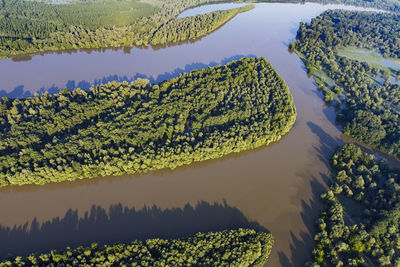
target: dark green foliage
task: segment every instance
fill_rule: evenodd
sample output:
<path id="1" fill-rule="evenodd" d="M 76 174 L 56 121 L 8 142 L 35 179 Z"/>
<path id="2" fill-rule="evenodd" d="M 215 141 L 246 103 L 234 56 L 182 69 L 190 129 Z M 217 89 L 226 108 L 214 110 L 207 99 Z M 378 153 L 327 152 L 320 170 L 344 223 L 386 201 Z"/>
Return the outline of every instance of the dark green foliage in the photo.
<path id="1" fill-rule="evenodd" d="M 118 244 L 101 247 L 95 243 L 90 247 L 81 247 L 74 249 L 68 249 L 64 251 L 53 251 L 43 254 L 32 254 L 26 258 L 18 257 L 0 262 L 0 267 L 13 266 L 91 266 L 95 265 L 98 266 L 263 266 L 267 261 L 274 242 L 272 235 L 268 233 L 258 232 L 247 229 L 234 230 L 203 234 L 203 233 L 196 234 L 195 236 L 184 239 L 167 240 L 159 239 L 152 239 L 144 241 L 135 241 L 130 244 Z"/>
<path id="2" fill-rule="evenodd" d="M 381 117 L 377 115 L 370 111 L 361 110 L 357 110 L 351 116 L 352 120 L 347 123 L 344 130 L 344 133 L 364 142 L 370 144 L 375 145 L 379 145 L 383 138 L 385 138 L 386 134 L 385 128 L 383 127 Z"/>
<path id="3" fill-rule="evenodd" d="M 0 185 L 43 184 L 48 182 L 79 179 L 90 177 L 142 172 L 163 168 L 171 168 L 197 161 L 220 157 L 227 154 L 261 146 L 278 140 L 291 129 L 295 121 L 296 113 L 291 94 L 284 82 L 269 63 L 264 58 L 244 58 L 223 66 L 201 69 L 155 85 L 147 85 L 147 80 L 138 80 L 133 84 L 114 82 L 96 87 L 87 92 L 78 89 L 71 92 L 66 89 L 55 95 L 46 94 L 25 99 L 13 99 L 3 98 L 0 103 Z"/>
<path id="4" fill-rule="evenodd" d="M 388 82 L 380 83 L 376 81 L 378 75 L 386 79 L 397 74 L 394 70 L 390 72 L 383 68 L 379 68 L 368 63 L 338 56 L 338 49 L 349 46 L 355 46 L 362 48 L 377 49 L 385 56 L 400 58 L 400 15 L 389 13 L 355 12 L 344 11 L 328 11 L 306 24 L 301 24 L 296 41 L 293 45 L 306 62 L 306 66 L 311 73 L 323 73 L 336 84 L 330 88 L 320 83 L 326 102 L 336 101 L 341 104 L 342 108 L 338 115 L 337 119 L 344 127 L 344 133 L 368 144 L 373 145 L 400 158 L 400 85 Z"/>
<path id="5" fill-rule="evenodd" d="M 400 237 L 400 170 L 391 168 L 383 161 L 378 161 L 373 155 L 362 152 L 360 148 L 351 144 L 346 144 L 336 152 L 332 159 L 333 177 L 332 183 L 327 193 L 322 195 L 326 208 L 322 213 L 317 223 L 319 231 L 315 236 L 316 247 L 313 252 L 314 260 L 307 266 L 364 266 L 372 261 L 380 266 L 390 265 L 395 266 L 399 263 Z M 357 206 L 360 212 L 360 218 L 355 218 L 354 214 L 346 212 L 346 208 L 350 210 L 349 205 Z"/>
<path id="6" fill-rule="evenodd" d="M 337 48 L 351 46 L 374 49 L 377 48 L 384 57 L 395 57 L 400 58 L 400 44 L 398 41 L 400 37 L 400 15 L 393 13 L 361 12 L 355 11 L 333 10 L 328 10 L 307 24 L 302 23 L 298 32 L 297 37 L 303 49 L 305 48 L 303 43 L 313 46 L 323 44 L 320 50 L 327 53 L 332 52 Z M 322 54 L 318 53 L 313 56 L 314 61 L 318 63 L 322 66 L 325 61 Z M 309 54 L 311 51 L 306 55 L 309 60 Z M 297 44 L 296 49 L 300 48 Z"/>

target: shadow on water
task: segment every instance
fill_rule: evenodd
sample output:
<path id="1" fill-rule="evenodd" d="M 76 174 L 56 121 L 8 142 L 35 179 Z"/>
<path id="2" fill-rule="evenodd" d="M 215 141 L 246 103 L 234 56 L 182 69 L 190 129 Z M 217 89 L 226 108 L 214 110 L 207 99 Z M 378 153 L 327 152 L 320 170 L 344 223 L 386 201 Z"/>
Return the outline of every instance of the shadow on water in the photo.
<path id="1" fill-rule="evenodd" d="M 0 97 L 17 98 L 29 97 L 33 94 L 28 91 L 24 91 L 24 85 L 20 85 L 16 87 L 12 90 L 13 91 L 8 92 L 4 90 L 1 90 L 0 93 Z"/>
<path id="2" fill-rule="evenodd" d="M 47 91 L 48 93 L 53 94 L 58 93 L 62 89 L 67 88 L 71 90 L 78 88 L 85 90 L 89 90 L 92 86 L 96 86 L 101 84 L 105 84 L 112 81 L 121 82 L 125 81 L 130 83 L 138 79 L 138 78 L 147 79 L 153 84 L 177 77 L 180 73 L 188 73 L 194 70 L 210 67 L 214 67 L 218 65 L 225 65 L 230 62 L 245 57 L 251 57 L 255 58 L 256 56 L 251 54 L 247 55 L 243 55 L 235 55 L 229 58 L 225 58 L 219 62 L 213 61 L 207 64 L 199 62 L 194 62 L 190 64 L 186 64 L 183 68 L 177 68 L 171 72 L 167 72 L 160 74 L 156 77 L 145 75 L 146 74 L 137 73 L 132 76 L 120 76 L 116 74 L 103 77 L 99 79 L 96 79 L 92 82 L 84 80 L 80 81 L 73 80 L 69 80 L 64 86 L 59 86 L 53 85 L 49 87 L 44 87 L 40 88 L 37 92 L 39 95 L 43 94 Z M 29 91 L 24 91 L 24 85 L 19 85 L 10 92 L 8 92 L 5 90 L 0 91 L 0 97 L 18 98 L 29 97 L 33 96 L 33 93 Z"/>
<path id="3" fill-rule="evenodd" d="M 324 131 L 321 127 L 316 124 L 312 122 L 307 122 L 307 125 L 311 130 L 319 139 L 319 146 L 313 146 L 313 148 L 317 151 L 317 155 L 320 161 L 324 163 L 328 169 L 330 166 L 329 160 L 330 158 L 337 149 L 340 144 L 344 143 L 339 139 L 341 138 L 335 138 L 331 135 Z"/>
<path id="4" fill-rule="evenodd" d="M 313 237 L 316 232 L 315 223 L 321 211 L 322 207 L 320 200 L 320 195 L 326 191 L 328 180 L 328 176 L 322 172 L 320 172 L 317 178 L 310 173 L 303 173 L 297 174 L 305 181 L 310 180 L 310 182 L 302 183 L 297 188 L 298 193 L 296 194 L 300 195 L 311 188 L 311 196 L 307 201 L 302 197 L 296 196 L 293 200 L 297 206 L 299 198 L 301 201 L 301 222 L 306 226 L 306 230 L 296 234 L 292 231 L 290 233 L 290 253 L 283 251 L 278 251 L 279 261 L 282 267 L 303 266 L 305 262 L 311 260 L 311 254 L 314 244 Z M 324 131 L 321 127 L 310 121 L 307 124 L 313 134 L 317 136 L 319 145 L 313 147 L 319 160 L 323 162 L 329 170 L 330 166 L 329 159 L 341 142 L 339 138 L 335 138 L 331 135 Z"/>
<path id="5" fill-rule="evenodd" d="M 91 210 L 85 213 L 83 217 L 79 217 L 77 210 L 68 210 L 63 218 L 58 217 L 40 224 L 35 219 L 22 225 L 11 227 L 0 226 L 0 256 L 4 257 L 12 255 L 26 255 L 32 252 L 46 252 L 52 249 L 63 249 L 67 246 L 73 247 L 89 245 L 94 242 L 101 244 L 120 242 L 127 243 L 135 239 L 142 240 L 152 238 L 182 238 L 200 232 L 220 231 L 230 229 L 249 228 L 265 232 L 269 231 L 256 222 L 250 221 L 236 208 L 229 206 L 226 202 L 210 204 L 204 201 L 200 201 L 194 206 L 187 204 L 182 208 L 177 208 L 162 210 L 156 206 L 148 207 L 138 210 L 134 208 L 123 207 L 121 204 L 111 205 L 108 210 L 98 206 L 92 206 Z"/>
<path id="6" fill-rule="evenodd" d="M 326 186 L 327 176 L 321 173 L 320 174 L 323 182 L 321 182 L 315 177 L 313 177 L 307 186 L 311 187 L 313 197 L 308 202 L 301 200 L 302 209 L 301 214 L 302 221 L 307 228 L 307 231 L 301 231 L 297 236 L 292 230 L 290 233 L 290 250 L 291 256 L 282 251 L 278 252 L 279 261 L 282 267 L 287 267 L 304 266 L 304 262 L 311 260 L 311 253 L 314 245 L 313 238 L 316 231 L 315 224 L 321 210 L 320 195 L 326 191 Z"/>

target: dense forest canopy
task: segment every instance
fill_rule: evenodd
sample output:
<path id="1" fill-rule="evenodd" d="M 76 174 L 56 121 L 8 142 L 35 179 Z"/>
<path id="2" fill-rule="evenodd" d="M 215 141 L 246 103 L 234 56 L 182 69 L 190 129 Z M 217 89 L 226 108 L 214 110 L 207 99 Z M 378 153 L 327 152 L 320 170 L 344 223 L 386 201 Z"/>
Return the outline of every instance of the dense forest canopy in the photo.
<path id="1" fill-rule="evenodd" d="M 67 49 L 132 46 L 139 46 L 153 44 L 160 44 L 185 40 L 202 36 L 214 30 L 235 16 L 239 11 L 231 11 L 211 16 L 207 15 L 183 20 L 177 19 L 178 14 L 186 9 L 200 5 L 209 3 L 228 2 L 224 0 L 118 0 L 78 1 L 72 0 L 62 1 L 58 4 L 48 4 L 54 1 L 2 0 L 0 11 L 0 58 L 5 58 L 15 55 L 34 53 L 44 51 L 53 51 Z M 396 0 L 344 0 L 318 1 L 310 0 L 310 2 L 339 3 L 378 8 L 400 12 L 400 3 Z M 288 0 L 286 2 L 302 2 L 304 1 Z M 248 8 L 240 11 L 241 12 L 248 10 Z"/>
<path id="2" fill-rule="evenodd" d="M 131 46 L 136 45 L 161 44 L 192 39 L 203 36 L 218 28 L 241 12 L 248 11 L 252 6 L 229 10 L 214 12 L 189 18 L 178 19 L 177 15 L 187 8 L 209 2 L 211 0 L 198 0 L 178 1 L 174 0 L 158 1 L 120 0 L 122 1 L 105 0 L 71 4 L 50 4 L 32 1 L 4 0 L 3 7 L 0 11 L 0 59 L 14 55 L 64 49 Z"/>
<path id="3" fill-rule="evenodd" d="M 344 57 L 338 56 L 338 50 L 344 47 L 353 46 L 363 48 L 376 49 L 383 55 L 389 57 L 400 58 L 400 15 L 391 13 L 353 12 L 349 11 L 327 11 L 309 23 L 301 24 L 298 33 L 296 42 L 291 44 L 291 48 L 296 50 L 304 60 L 307 68 L 314 76 L 327 102 L 336 102 L 340 109 L 337 119 L 344 127 L 344 133 L 368 144 L 375 146 L 400 158 L 400 85 L 389 81 L 395 79 L 400 77 L 400 69 L 387 68 L 382 66 L 378 66 Z"/>
<path id="4" fill-rule="evenodd" d="M 316 247 L 313 252 L 313 261 L 306 265 L 309 266 L 400 266 L 400 170 L 390 168 L 385 161 L 376 159 L 373 154 L 362 152 L 360 148 L 349 143 L 338 150 L 332 159 L 332 183 L 327 192 L 321 196 L 326 206 L 317 222 L 319 232 L 315 235 Z"/>
<path id="5" fill-rule="evenodd" d="M 205 234 L 201 233 L 185 239 L 166 240 L 160 239 L 152 239 L 144 241 L 135 241 L 129 244 L 118 244 L 106 246 L 100 246 L 95 243 L 88 247 L 79 247 L 75 249 L 68 248 L 63 251 L 59 251 L 53 250 L 49 253 L 39 254 L 32 254 L 27 257 L 17 257 L 0 262 L 0 267 L 17 266 L 136 266 L 259 266 L 263 266 L 267 261 L 274 242 L 272 235 L 268 233 L 258 232 L 247 229 L 234 230 L 210 233 Z"/>
<path id="6" fill-rule="evenodd" d="M 296 42 L 291 44 L 290 48 L 295 50 L 304 61 L 308 70 L 317 82 L 326 102 L 334 102 L 339 111 L 336 119 L 344 126 L 344 133 L 396 156 L 400 157 L 400 85 L 390 82 L 399 77 L 400 70 L 341 56 L 342 49 L 355 47 L 375 50 L 385 57 L 400 58 L 400 15 L 392 13 L 355 12 L 349 11 L 326 11 L 309 23 L 301 24 L 297 36 Z M 318 232 L 315 236 L 316 247 L 313 252 L 313 261 L 305 265 L 312 266 L 400 266 L 400 170 L 389 167 L 385 161 L 376 159 L 373 155 L 362 152 L 360 148 L 350 143 L 340 148 L 333 157 L 331 164 L 333 169 L 331 183 L 327 192 L 321 196 L 326 206 L 317 222 Z"/>
<path id="7" fill-rule="evenodd" d="M 43 184 L 48 182 L 79 179 L 90 177 L 142 172 L 163 168 L 171 168 L 197 161 L 220 157 L 227 154 L 261 146 L 278 140 L 291 129 L 295 121 L 296 113 L 290 92 L 283 80 L 264 58 L 244 58 L 222 66 L 203 69 L 182 74 L 176 78 L 157 84 L 149 85 L 147 80 L 138 79 L 135 83 L 113 82 L 92 88 L 88 92 L 77 89 L 73 91 L 66 89 L 57 94 L 52 95 L 46 94 L 24 99 L 12 99 L 3 97 L 0 102 L 0 185 Z"/>

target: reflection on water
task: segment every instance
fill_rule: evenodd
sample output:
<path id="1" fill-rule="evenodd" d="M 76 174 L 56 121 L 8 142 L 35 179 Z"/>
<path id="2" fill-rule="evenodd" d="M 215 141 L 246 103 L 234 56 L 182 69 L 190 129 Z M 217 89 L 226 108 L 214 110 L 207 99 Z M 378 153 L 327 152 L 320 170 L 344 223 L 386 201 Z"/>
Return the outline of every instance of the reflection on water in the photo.
<path id="1" fill-rule="evenodd" d="M 111 205 L 108 209 L 98 206 L 93 206 L 83 216 L 79 216 L 77 210 L 68 210 L 64 216 L 55 218 L 39 224 L 35 219 L 21 226 L 14 228 L 0 226 L 0 257 L 5 257 L 9 253 L 26 254 L 32 251 L 47 252 L 52 249 L 65 249 L 65 246 L 76 247 L 81 245 L 88 246 L 92 243 L 107 244 L 119 242 L 128 243 L 134 239 L 143 240 L 153 238 L 181 238 L 201 232 L 218 231 L 242 228 L 250 228 L 262 231 L 269 232 L 264 227 L 255 222 L 248 221 L 242 212 L 224 202 L 211 204 L 200 200 L 194 207 L 188 203 L 182 208 L 161 209 L 156 206 L 147 207 L 137 210 L 133 208 L 125 207 L 121 204 Z M 63 239 L 63 245 L 58 241 Z"/>
<path id="2" fill-rule="evenodd" d="M 14 187 L 0 190 L 0 226 L 0 244 L 15 253 L 23 251 L 13 241 L 27 242 L 26 249 L 43 249 L 51 246 L 60 247 L 81 242 L 86 244 L 95 239 L 106 242 L 124 238 L 122 232 L 130 233 L 126 238 L 141 234 L 141 224 L 123 212 L 118 212 L 111 216 L 110 206 L 118 205 L 120 211 L 127 209 L 127 214 L 135 214 L 154 206 L 156 214 L 162 214 L 166 211 L 180 211 L 168 213 L 169 225 L 183 226 L 183 232 L 179 232 L 178 228 L 163 228 L 162 221 L 154 220 L 161 229 L 166 229 L 165 233 L 173 236 L 175 232 L 185 234 L 208 229 L 213 230 L 213 223 L 219 227 L 238 226 L 243 223 L 253 222 L 248 226 L 264 228 L 272 232 L 276 241 L 268 266 L 301 266 L 311 255 L 314 221 L 320 210 L 319 196 L 326 186 L 330 157 L 338 145 L 342 144 L 339 130 L 334 123 L 335 115 L 333 108 L 324 106 L 313 80 L 307 77 L 303 64 L 297 55 L 288 53 L 288 44 L 294 40 L 300 21 L 308 21 L 326 9 L 344 7 L 315 4 L 303 4 L 260 3 L 252 10 L 237 16 L 217 31 L 196 42 L 156 50 L 152 48 L 144 49 L 132 48 L 128 54 L 122 49 L 69 53 L 53 53 L 35 56 L 29 61 L 0 60 L 0 88 L 9 94 L 17 87 L 16 96 L 22 96 L 27 90 L 32 92 L 54 88 L 80 86 L 81 80 L 91 84 L 97 81 L 141 77 L 146 77 L 154 81 L 175 76 L 184 71 L 225 62 L 245 55 L 262 56 L 268 60 L 284 79 L 292 92 L 298 115 L 294 128 L 282 141 L 270 147 L 232 155 L 221 159 L 178 168 L 173 171 L 151 172 L 147 174 L 79 181 L 54 185 Z M 62 224 L 68 229 L 85 223 L 92 213 L 95 205 L 94 217 L 106 219 L 90 220 L 90 228 L 95 228 L 90 235 L 81 235 L 79 231 L 66 230 L 69 235 L 64 235 L 59 230 Z M 182 212 L 189 203 L 196 214 L 198 202 L 208 204 L 209 208 L 203 210 L 201 217 L 185 220 Z M 221 214 L 220 218 L 211 203 L 219 203 L 217 209 Z M 35 226 L 29 231 L 26 227 L 34 221 Z M 149 230 L 148 233 L 164 234 L 156 230 Z M 44 243 L 50 234 L 57 236 Z M 6 237 L 15 229 L 11 239 Z M 71 220 L 75 223 L 66 223 Z"/>
<path id="3" fill-rule="evenodd" d="M 224 65 L 232 61 L 245 57 L 257 57 L 254 55 L 235 55 L 228 58 L 225 58 L 218 62 L 213 61 L 206 64 L 199 62 L 194 62 L 190 64 L 186 64 L 183 68 L 177 68 L 173 71 L 161 73 L 156 76 L 150 76 L 145 74 L 137 73 L 132 76 L 126 76 L 128 75 L 121 76 L 117 74 L 105 76 L 100 79 L 96 79 L 93 81 L 89 81 L 83 80 L 79 81 L 73 80 L 68 80 L 65 85 L 59 86 L 53 85 L 47 88 L 42 88 L 35 93 L 43 94 L 44 92 L 55 93 L 59 92 L 62 89 L 67 88 L 71 90 L 78 88 L 89 91 L 90 87 L 114 81 L 121 82 L 123 81 L 132 82 L 139 78 L 148 79 L 152 83 L 157 83 L 176 77 L 180 74 L 184 72 L 189 72 L 193 70 L 210 67 L 216 66 L 220 64 Z M 0 91 L 0 97 L 5 96 L 14 98 L 29 97 L 34 95 L 29 91 L 25 91 L 23 85 L 15 87 L 11 92 Z"/>
<path id="4" fill-rule="evenodd" d="M 217 35 L 211 34 L 201 39 L 182 43 L 172 46 L 139 47 L 83 49 L 40 53 L 36 55 L 14 57 L 10 59 L 0 60 L 0 96 L 16 97 L 29 96 L 36 92 L 41 93 L 48 91 L 52 93 L 56 92 L 61 88 L 70 88 L 71 81 L 84 89 L 96 84 L 96 81 L 109 81 L 116 77 L 132 79 L 143 76 L 155 81 L 163 80 L 159 76 L 177 69 L 183 69 L 186 64 L 200 63 L 207 66 L 214 62 L 220 63 L 224 59 L 237 55 L 259 54 L 263 43 L 269 39 L 277 37 L 276 42 L 283 42 L 287 45 L 294 40 L 299 21 L 308 21 L 328 8 L 340 8 L 351 9 L 351 7 L 338 5 L 300 4 L 256 4 L 256 9 L 240 14 L 232 21 L 223 26 L 227 34 L 226 28 L 231 29 L 234 24 L 238 29 L 233 36 L 226 35 L 219 37 L 221 33 Z M 205 6 L 186 11 L 182 14 L 193 12 L 208 8 Z M 285 34 L 279 30 L 289 31 L 290 39 L 281 39 Z M 238 25 L 234 21 L 247 20 L 244 25 Z M 214 8 L 223 7 L 227 4 L 210 5 Z M 262 11 L 267 18 L 262 18 Z M 256 20 L 259 25 L 252 25 Z"/>

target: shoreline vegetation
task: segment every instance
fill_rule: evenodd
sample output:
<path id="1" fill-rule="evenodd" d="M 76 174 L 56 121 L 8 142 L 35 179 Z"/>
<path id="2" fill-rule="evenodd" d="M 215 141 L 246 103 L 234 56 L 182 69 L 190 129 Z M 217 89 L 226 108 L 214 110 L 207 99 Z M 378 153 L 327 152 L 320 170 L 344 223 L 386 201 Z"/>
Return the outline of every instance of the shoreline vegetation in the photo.
<path id="1" fill-rule="evenodd" d="M 353 144 L 345 144 L 332 156 L 331 163 L 332 173 L 329 187 L 326 193 L 320 195 L 325 206 L 317 221 L 317 232 L 314 238 L 316 245 L 312 253 L 313 259 L 305 265 L 309 267 L 330 266 L 400 266 L 400 200 L 400 169 L 393 169 L 383 160 L 379 160 L 372 154 L 362 152 L 361 148 Z"/>
<path id="2" fill-rule="evenodd" d="M 237 14 L 249 11 L 255 7 L 254 5 L 247 5 L 242 7 L 226 10 L 216 11 L 200 15 L 175 19 L 163 24 L 153 35 L 150 42 L 151 45 L 156 45 L 173 44 L 178 42 L 194 40 L 213 32 L 235 17 Z"/>
<path id="3" fill-rule="evenodd" d="M 65 89 L 54 95 L 47 94 L 23 99 L 1 98 L 0 103 L 0 139 L 0 186 L 31 184 L 41 184 L 102 176 L 141 173 L 157 169 L 168 168 L 172 169 L 193 162 L 222 157 L 227 154 L 255 148 L 275 142 L 290 131 L 296 119 L 296 112 L 291 93 L 282 78 L 264 58 L 243 58 L 224 65 L 203 69 L 181 74 L 176 78 L 157 84 L 150 85 L 147 80 L 139 79 L 132 83 L 124 82 L 120 83 L 114 82 L 92 88 L 88 92 L 78 89 L 71 91 Z"/>
<path id="4" fill-rule="evenodd" d="M 89 2 L 85 4 L 79 3 L 64 5 L 55 5 L 30 1 L 3 0 L 3 9 L 0 13 L 0 59 L 14 56 L 73 49 L 140 46 L 172 44 L 179 42 L 193 40 L 204 36 L 214 31 L 235 17 L 239 13 L 246 12 L 254 8 L 252 4 L 237 8 L 212 12 L 206 14 L 182 18 L 176 18 L 180 12 L 191 7 L 211 2 L 207 0 L 197 0 L 180 3 L 177 7 L 171 0 L 164 3 L 152 2 L 141 8 L 146 11 L 140 12 L 137 17 L 130 17 L 124 14 L 122 8 L 138 9 L 136 5 L 144 3 L 133 0 L 123 0 L 115 7 L 109 6 L 110 14 L 98 7 L 101 3 L 110 4 L 110 0 L 103 0 L 98 4 Z M 151 10 L 161 10 L 151 16 L 138 16 L 142 13 L 148 14 Z M 74 12 L 82 6 L 87 7 L 82 11 Z M 21 13 L 24 9 L 32 9 L 32 12 Z M 120 20 L 111 16 L 115 17 L 122 16 Z M 98 20 L 99 15 L 104 20 Z"/>
<path id="5" fill-rule="evenodd" d="M 179 14 L 185 10 L 206 4 L 231 3 L 249 3 L 249 1 L 199 0 L 178 1 L 174 0 L 123 0 L 119 1 L 105 0 L 81 2 L 77 1 L 34 1 L 2 0 L 0 4 L 0 59 L 16 56 L 29 55 L 45 52 L 51 52 L 75 49 L 107 48 L 126 47 L 171 44 L 183 41 L 194 40 L 210 33 L 223 25 L 238 14 L 252 9 L 254 5 L 250 4 L 243 7 L 227 10 L 217 11 L 202 15 L 184 18 L 178 18 Z M 400 3 L 393 0 L 378 0 L 374 1 L 350 0 L 313 1 L 307 1 L 326 4 L 342 4 L 378 8 L 395 12 L 400 12 Z M 290 0 L 278 1 L 278 2 L 291 3 L 305 3 L 305 1 Z M 270 2 L 271 1 L 260 1 L 252 1 L 253 3 Z"/>
<path id="6" fill-rule="evenodd" d="M 262 267 L 267 261 L 271 251 L 274 241 L 271 234 L 248 229 L 239 229 L 237 230 L 228 230 L 219 232 L 205 233 L 199 233 L 188 238 L 180 239 L 151 239 L 144 241 L 134 241 L 129 244 L 118 244 L 102 246 L 94 243 L 89 247 L 79 247 L 75 249 L 68 248 L 63 251 L 59 251 L 53 250 L 49 253 L 37 254 L 32 254 L 26 257 L 18 257 L 7 259 L 0 261 L 0 267 L 17 266 L 76 266 L 80 265 L 91 266 L 95 265 L 108 266 L 120 265 L 139 266 L 243 266 L 257 266 Z"/>
<path id="7" fill-rule="evenodd" d="M 326 11 L 308 23 L 302 23 L 298 31 L 296 41 L 290 44 L 290 49 L 295 51 L 304 62 L 307 70 L 312 75 L 324 97 L 325 102 L 333 104 L 337 110 L 337 122 L 343 125 L 344 134 L 394 156 L 398 159 L 400 155 L 400 85 L 392 82 L 400 79 L 400 69 L 367 62 L 381 60 L 380 55 L 385 59 L 400 59 L 400 53 L 400 15 L 392 13 L 379 13 L 344 11 Z M 312 253 L 313 260 L 304 265 L 309 267 L 330 266 L 400 266 L 400 169 L 391 168 L 386 161 L 377 159 L 374 155 L 362 151 L 359 146 L 352 144 L 344 144 L 333 156 L 331 160 L 332 173 L 327 192 L 320 196 L 325 206 L 316 223 L 318 231 L 314 237 L 315 247 Z"/>
<path id="8" fill-rule="evenodd" d="M 302 59 L 308 72 L 312 75 L 324 97 L 325 102 L 334 104 L 338 111 L 336 119 L 343 127 L 343 133 L 400 159 L 400 85 L 392 82 L 400 79 L 400 69 L 393 68 L 341 56 L 339 52 L 348 47 L 355 47 L 379 51 L 384 58 L 400 59 L 400 15 L 392 13 L 379 13 L 344 11 L 326 11 L 309 23 L 301 24 L 297 34 L 297 40 L 290 44 L 290 49 L 294 50 Z"/>

